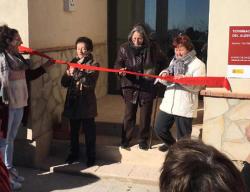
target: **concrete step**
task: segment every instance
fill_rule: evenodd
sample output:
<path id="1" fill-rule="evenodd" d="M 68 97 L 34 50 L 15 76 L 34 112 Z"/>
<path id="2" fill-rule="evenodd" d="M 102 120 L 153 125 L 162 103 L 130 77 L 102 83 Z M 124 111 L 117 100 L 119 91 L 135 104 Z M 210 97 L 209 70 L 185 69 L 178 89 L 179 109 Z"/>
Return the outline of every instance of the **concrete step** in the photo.
<path id="1" fill-rule="evenodd" d="M 161 168 L 165 157 L 165 153 L 158 151 L 158 145 L 153 145 L 152 148 L 146 151 L 139 149 L 138 145 L 131 146 L 129 150 L 123 149 L 117 146 L 113 146 L 97 145 L 96 150 L 97 161 L 95 166 L 88 168 L 85 164 L 86 160 L 85 155 L 85 147 L 82 143 L 80 147 L 81 151 L 79 162 L 69 165 L 64 163 L 67 155 L 68 155 L 69 141 L 61 140 L 53 140 L 51 144 L 51 152 L 49 157 L 45 159 L 43 163 L 39 168 L 47 171 L 64 173 L 68 174 L 79 175 L 87 177 L 109 178 L 113 178 L 117 180 L 135 182 L 137 183 L 158 185 L 160 173 Z"/>
<path id="2" fill-rule="evenodd" d="M 87 168 L 82 158 L 79 162 L 76 162 L 69 165 L 64 163 L 62 158 L 53 156 L 49 156 L 39 168 L 46 171 L 51 172 L 57 172 L 61 173 L 81 176 L 86 177 L 91 177 L 103 179 L 113 179 L 117 180 L 133 182 L 145 184 L 153 184 L 158 185 L 162 162 L 158 167 L 127 163 L 115 162 L 109 162 L 101 160 L 97 160 L 96 164 L 97 165 Z"/>
<path id="3" fill-rule="evenodd" d="M 158 185 L 160 173 L 161 168 L 165 158 L 166 153 L 160 152 L 158 149 L 158 145 L 153 145 L 152 148 L 146 151 L 139 149 L 138 145 L 131 146 L 129 150 L 123 149 L 117 146 L 111 146 L 97 145 L 96 149 L 97 161 L 95 166 L 88 168 L 85 164 L 86 160 L 85 155 L 85 148 L 82 143 L 80 147 L 81 151 L 79 162 L 74 163 L 70 165 L 64 163 L 65 159 L 68 154 L 68 148 L 69 142 L 60 140 L 53 140 L 51 147 L 51 153 L 49 157 L 44 161 L 40 168 L 46 170 L 53 172 L 58 172 L 89 177 L 110 178 L 119 179 L 117 180 L 136 182 L 136 183 L 153 184 Z"/>
<path id="4" fill-rule="evenodd" d="M 122 100 L 120 96 L 108 96 L 98 100 L 99 115 L 96 119 L 97 125 L 97 144 L 96 149 L 97 161 L 97 165 L 90 168 L 85 167 L 85 153 L 83 135 L 80 136 L 81 147 L 80 145 L 81 153 L 80 162 L 72 165 L 63 164 L 69 152 L 69 131 L 67 123 L 62 122 L 62 126 L 57 128 L 61 140 L 53 139 L 50 144 L 50 155 L 38 166 L 43 169 L 74 174 L 76 174 L 97 176 L 103 178 L 113 178 L 124 180 L 132 180 L 136 182 L 149 183 L 158 183 L 161 167 L 165 157 L 165 153 L 158 151 L 159 140 L 153 139 L 153 147 L 147 151 L 140 150 L 136 144 L 136 140 L 131 142 L 132 146 L 129 151 L 119 148 L 121 131 L 121 125 L 124 107 Z M 20 153 L 13 156 L 16 158 L 19 165 L 26 161 L 25 165 L 31 162 L 30 155 L 22 156 L 25 154 L 30 154 L 35 153 L 36 141 L 29 140 L 30 136 L 27 130 L 23 131 L 21 139 L 16 140 L 17 149 Z M 203 109 L 201 107 L 198 114 L 198 118 L 193 123 L 194 123 L 192 137 L 199 137 L 201 133 Z M 171 130 L 174 136 L 176 134 L 176 129 L 174 126 Z M 153 138 L 157 138 L 154 135 L 153 133 Z M 38 152 L 40 155 L 41 151 Z"/>
<path id="5" fill-rule="evenodd" d="M 159 181 L 160 171 L 160 169 L 154 167 L 150 167 L 141 165 L 137 165 L 121 163 L 99 164 L 92 167 L 88 168 L 82 163 L 74 163 L 76 164 L 68 165 L 64 164 L 55 166 L 56 167 L 52 167 L 50 171 L 64 173 L 68 174 L 79 175 L 87 177 L 97 177 L 103 179 L 108 179 L 112 178 L 117 180 L 133 182 L 145 184 L 153 184 L 158 185 Z"/>
<path id="6" fill-rule="evenodd" d="M 123 149 L 117 146 L 97 145 L 96 148 L 96 158 L 99 160 L 106 162 L 115 162 L 131 164 L 136 164 L 155 167 L 159 167 L 162 163 L 165 157 L 165 153 L 160 152 L 158 149 L 158 145 L 153 145 L 152 148 L 146 151 L 139 149 L 138 145 L 135 145 L 129 148 L 129 150 L 125 149 Z M 69 152 L 69 142 L 60 140 L 53 140 L 52 144 L 51 145 L 51 151 L 50 156 L 53 157 L 61 158 L 63 163 Z M 80 155 L 83 162 L 84 162 L 85 156 L 85 148 L 84 144 L 80 144 Z"/>

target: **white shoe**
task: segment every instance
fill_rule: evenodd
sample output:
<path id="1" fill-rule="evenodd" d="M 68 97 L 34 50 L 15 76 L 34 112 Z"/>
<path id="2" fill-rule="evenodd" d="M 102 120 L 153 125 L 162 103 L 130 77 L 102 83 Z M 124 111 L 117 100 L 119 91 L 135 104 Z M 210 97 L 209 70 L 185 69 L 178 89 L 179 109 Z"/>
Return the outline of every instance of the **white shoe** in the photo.
<path id="1" fill-rule="evenodd" d="M 20 190 L 22 188 L 22 184 L 18 182 L 17 182 L 10 178 L 10 185 L 12 190 Z"/>
<path id="2" fill-rule="evenodd" d="M 19 182 L 23 182 L 25 180 L 24 177 L 23 177 L 19 175 L 18 174 L 17 170 L 13 167 L 7 171 L 9 171 L 9 173 L 10 177 L 15 181 L 21 183 Z"/>

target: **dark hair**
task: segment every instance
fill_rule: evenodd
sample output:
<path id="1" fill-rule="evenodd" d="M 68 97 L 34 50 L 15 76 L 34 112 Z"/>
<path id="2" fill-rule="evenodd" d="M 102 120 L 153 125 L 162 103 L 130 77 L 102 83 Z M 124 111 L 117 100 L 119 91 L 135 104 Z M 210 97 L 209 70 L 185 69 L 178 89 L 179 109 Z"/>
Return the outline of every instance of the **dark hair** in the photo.
<path id="1" fill-rule="evenodd" d="M 13 41 L 14 38 L 17 33 L 18 35 L 18 31 L 15 29 L 10 28 L 6 25 L 2 25 L 4 26 L 0 26 L 0 52 L 2 52 L 7 49 L 11 41 Z"/>
<path id="2" fill-rule="evenodd" d="M 192 51 L 194 48 L 193 44 L 192 44 L 191 40 L 187 35 L 183 34 L 180 34 L 173 39 L 173 43 L 172 44 L 174 48 L 178 47 L 179 45 L 183 45 L 188 51 Z"/>
<path id="3" fill-rule="evenodd" d="M 87 37 L 80 37 L 76 40 L 75 45 L 76 47 L 78 43 L 84 43 L 86 47 L 87 51 L 88 51 L 92 52 L 93 50 L 93 44 L 91 39 Z"/>
<path id="4" fill-rule="evenodd" d="M 244 184 L 239 171 L 235 166 L 230 159 L 220 152 L 213 147 L 202 143 L 204 142 L 185 139 L 177 142 L 177 143 L 170 147 L 163 166 L 160 178 L 160 191 L 163 192 L 237 192 L 245 192 Z"/>

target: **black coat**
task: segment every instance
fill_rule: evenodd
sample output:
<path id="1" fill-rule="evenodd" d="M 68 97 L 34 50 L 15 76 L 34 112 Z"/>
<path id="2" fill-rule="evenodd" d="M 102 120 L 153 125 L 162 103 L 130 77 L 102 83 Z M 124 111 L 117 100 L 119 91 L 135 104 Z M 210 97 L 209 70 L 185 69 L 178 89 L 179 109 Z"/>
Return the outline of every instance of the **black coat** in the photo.
<path id="1" fill-rule="evenodd" d="M 117 56 L 115 64 L 115 68 L 120 69 L 125 67 L 130 71 L 154 75 L 158 75 L 162 67 L 161 65 L 165 64 L 166 59 L 163 53 L 155 42 L 151 42 L 148 46 L 140 48 L 141 49 L 136 49 L 132 46 L 130 42 L 126 42 L 120 46 Z M 154 99 L 155 95 L 154 79 L 146 77 L 141 77 L 127 74 L 125 77 L 121 76 L 120 78 L 121 84 L 122 94 L 125 100 L 134 104 L 139 101 L 140 103 L 144 103 L 152 101 Z M 139 62 L 138 60 L 139 57 Z"/>
<path id="2" fill-rule="evenodd" d="M 96 116 L 97 114 L 97 105 L 95 92 L 95 88 L 99 73 L 98 71 L 85 70 L 81 71 L 80 69 L 76 68 L 75 68 L 73 72 L 73 76 L 70 76 L 65 73 L 62 78 L 61 81 L 62 86 L 68 89 L 67 92 L 66 97 L 63 114 L 66 117 L 70 119 L 81 119 L 92 118 Z M 93 66 L 99 66 L 98 62 L 97 64 L 92 58 L 92 54 L 90 57 L 86 57 L 81 63 Z M 78 58 L 74 58 L 71 62 L 75 63 L 79 60 Z"/>

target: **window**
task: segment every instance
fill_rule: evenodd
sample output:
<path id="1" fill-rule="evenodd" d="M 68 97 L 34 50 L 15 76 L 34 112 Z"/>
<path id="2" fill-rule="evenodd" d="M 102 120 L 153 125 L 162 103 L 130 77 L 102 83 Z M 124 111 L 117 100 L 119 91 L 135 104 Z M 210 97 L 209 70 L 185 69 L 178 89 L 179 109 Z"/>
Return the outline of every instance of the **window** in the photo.
<path id="1" fill-rule="evenodd" d="M 109 67 L 112 69 L 116 58 L 116 53 L 117 49 L 123 42 L 127 41 L 128 34 L 134 24 L 139 23 L 144 23 L 148 25 L 153 33 L 153 37 L 160 45 L 162 49 L 167 55 L 169 60 L 173 57 L 173 50 L 171 46 L 173 37 L 180 33 L 185 33 L 190 36 L 197 52 L 197 56 L 201 59 L 206 62 L 207 48 L 208 23 L 209 5 L 209 0 L 132 0 L 108 0 L 108 41 L 109 63 Z M 117 82 L 117 78 L 115 74 L 109 73 L 109 93 L 114 94 L 119 93 L 119 83 Z"/>

